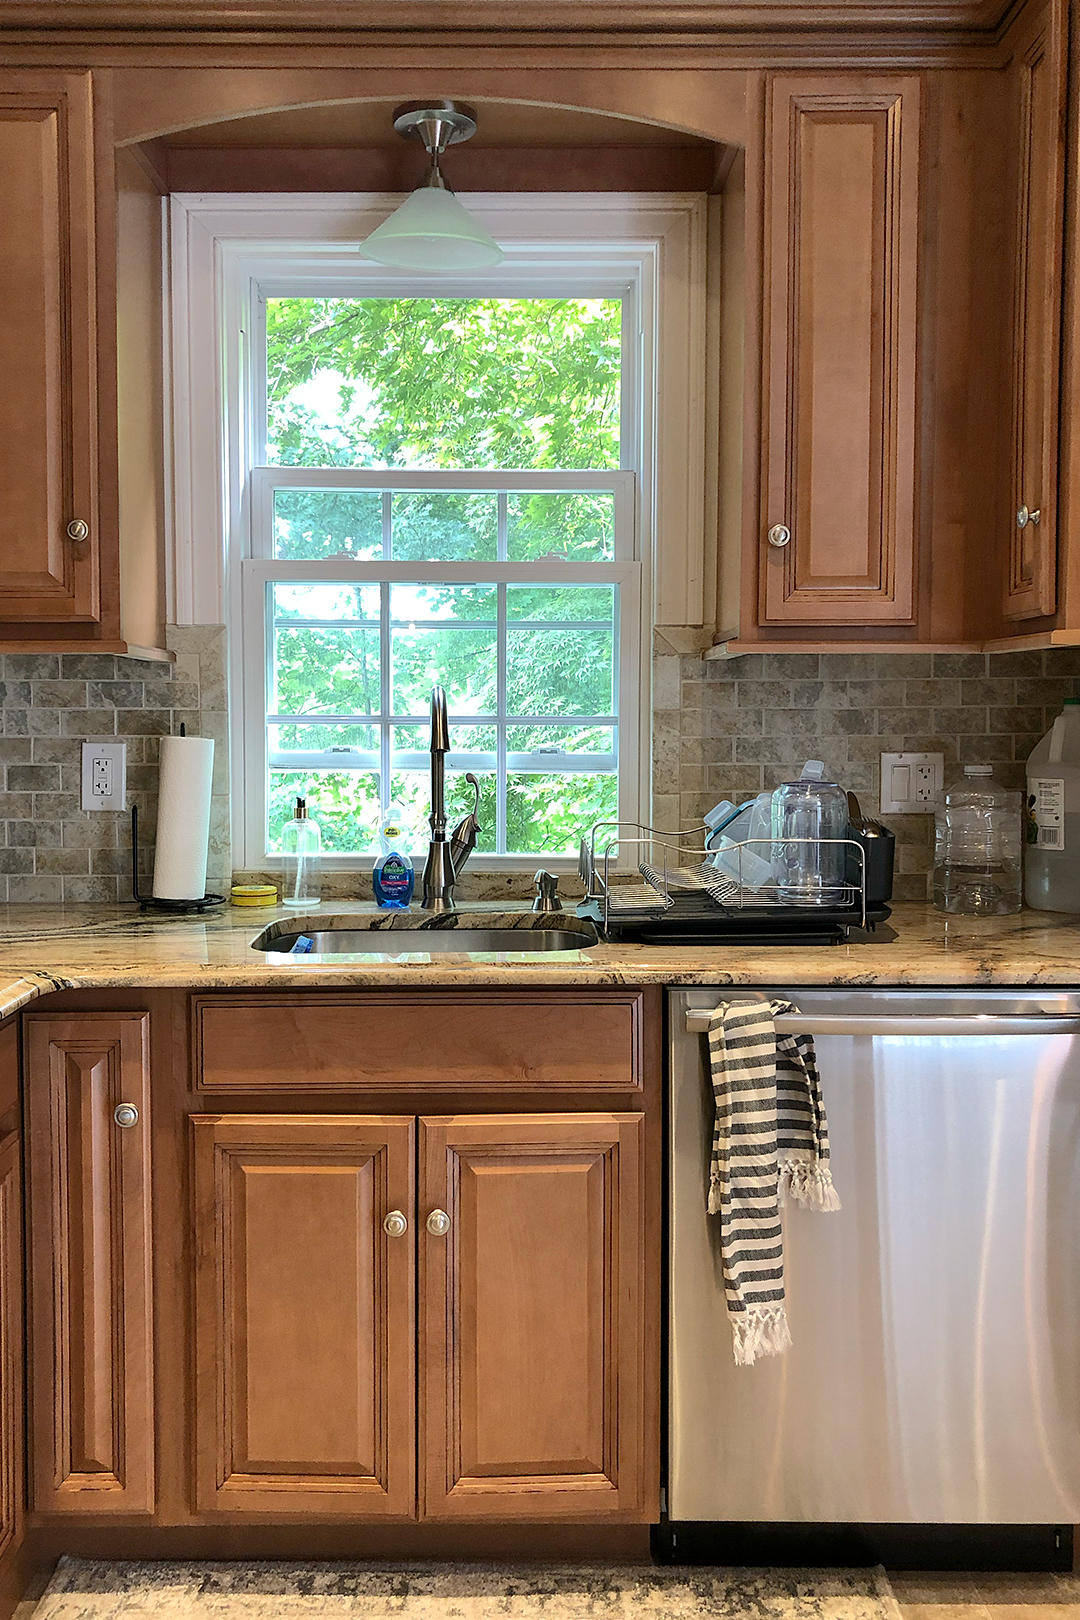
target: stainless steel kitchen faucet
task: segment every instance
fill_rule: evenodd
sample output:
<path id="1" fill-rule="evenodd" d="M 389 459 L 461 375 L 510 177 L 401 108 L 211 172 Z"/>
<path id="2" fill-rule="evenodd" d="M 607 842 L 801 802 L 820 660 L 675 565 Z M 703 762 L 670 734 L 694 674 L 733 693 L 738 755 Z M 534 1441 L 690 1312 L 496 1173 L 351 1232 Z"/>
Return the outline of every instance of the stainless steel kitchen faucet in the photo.
<path id="1" fill-rule="evenodd" d="M 436 685 L 431 692 L 431 810 L 430 817 L 431 837 L 424 871 L 421 909 L 436 913 L 455 911 L 453 888 L 476 844 L 480 828 L 478 816 L 479 782 L 472 772 L 466 773 L 466 781 L 473 785 L 475 796 L 473 810 L 457 824 L 448 843 L 446 836 L 445 783 L 445 755 L 449 748 L 449 729 L 445 690 Z"/>

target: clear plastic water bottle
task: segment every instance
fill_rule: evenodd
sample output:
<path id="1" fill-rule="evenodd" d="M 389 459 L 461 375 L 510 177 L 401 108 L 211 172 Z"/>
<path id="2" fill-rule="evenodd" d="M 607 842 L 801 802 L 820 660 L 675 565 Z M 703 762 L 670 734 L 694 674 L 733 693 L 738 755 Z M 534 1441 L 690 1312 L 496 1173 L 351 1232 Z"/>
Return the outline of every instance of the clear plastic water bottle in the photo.
<path id="1" fill-rule="evenodd" d="M 321 850 L 321 835 L 317 824 L 308 817 L 306 799 L 298 796 L 293 819 L 285 824 L 282 830 L 283 870 L 282 901 L 285 906 L 300 907 L 318 906 L 321 902 L 319 865 Z"/>
<path id="2" fill-rule="evenodd" d="M 941 793 L 937 804 L 933 896 L 935 907 L 948 913 L 970 915 L 998 915 L 1014 913 L 1021 909 L 1021 795 L 1001 788 L 993 779 L 993 767 L 989 765 L 965 765 L 963 779 Z"/>

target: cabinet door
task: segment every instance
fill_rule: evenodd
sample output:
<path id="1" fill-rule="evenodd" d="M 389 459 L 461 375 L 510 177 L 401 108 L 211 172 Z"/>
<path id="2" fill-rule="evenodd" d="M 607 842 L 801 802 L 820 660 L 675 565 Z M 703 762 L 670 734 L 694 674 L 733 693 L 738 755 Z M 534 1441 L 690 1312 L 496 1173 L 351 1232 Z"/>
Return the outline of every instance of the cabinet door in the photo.
<path id="1" fill-rule="evenodd" d="M 1066 53 L 1064 7 L 1050 2 L 1026 20 L 1010 67 L 1017 160 L 1013 282 L 1012 449 L 1011 508 L 1005 519 L 1008 564 L 1004 609 L 1006 618 L 1016 620 L 1052 614 L 1057 607 L 1057 493 L 1065 142 L 1064 137 Z"/>
<path id="2" fill-rule="evenodd" d="M 413 1181 L 414 1121 L 409 1117 L 192 1115 L 195 1140 L 196 1255 L 197 1503 L 198 1511 L 329 1517 L 413 1516 L 415 1504 Z M 406 1217 L 408 1229 L 396 1235 L 383 1224 L 394 1210 Z"/>
<path id="3" fill-rule="evenodd" d="M 8 1136 L 0 1147 L 0 1558 L 20 1543 L 23 1529 L 24 1469 L 24 1404 L 23 1359 L 24 1321 L 22 1208 L 19 1140 L 16 1134 Z"/>
<path id="4" fill-rule="evenodd" d="M 759 607 L 763 624 L 891 624 L 912 623 L 915 616 L 915 452 L 919 85 L 916 77 L 847 75 L 776 77 L 769 87 L 766 130 L 762 512 L 760 532 Z"/>
<path id="5" fill-rule="evenodd" d="M 149 1016 L 143 1013 L 34 1015 L 26 1018 L 30 1112 L 30 1254 L 33 1343 L 33 1502 L 39 1513 L 149 1512 L 154 1505 L 154 1461 L 149 1124 Z"/>
<path id="6" fill-rule="evenodd" d="M 428 1519 L 606 1517 L 634 1522 L 655 1518 L 655 1482 L 644 1478 L 644 1388 L 642 1116 L 606 1114 L 424 1118 L 421 1122 L 420 1241 L 421 1516 Z"/>
<path id="7" fill-rule="evenodd" d="M 0 216 L 8 222 L 0 248 L 0 441 L 4 448 L 0 476 L 0 622 L 61 622 L 95 621 L 99 608 L 96 415 L 93 149 L 91 74 L 5 70 L 0 79 Z"/>

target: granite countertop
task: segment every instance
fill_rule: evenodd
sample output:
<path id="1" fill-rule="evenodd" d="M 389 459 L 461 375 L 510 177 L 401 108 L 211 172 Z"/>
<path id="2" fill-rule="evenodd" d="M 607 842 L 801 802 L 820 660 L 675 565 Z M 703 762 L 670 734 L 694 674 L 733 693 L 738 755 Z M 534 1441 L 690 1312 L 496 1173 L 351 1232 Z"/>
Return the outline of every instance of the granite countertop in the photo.
<path id="1" fill-rule="evenodd" d="M 140 912 L 132 905 L 0 906 L 0 1017 L 53 990 L 92 988 L 271 988 L 427 985 L 743 984 L 868 986 L 873 985 L 1080 985 L 1080 918 L 1030 911 L 998 919 L 947 918 L 927 906 L 907 903 L 892 909 L 896 939 L 827 947 L 665 947 L 623 944 L 520 961 L 441 954 L 407 960 L 374 953 L 332 963 L 308 958 L 276 965 L 251 948 L 251 940 L 273 921 L 295 922 L 295 915 L 281 907 L 258 909 L 224 907 L 206 916 L 170 917 Z M 335 902 L 322 908 L 320 926 L 376 911 L 370 904 Z M 503 925 L 551 925 L 551 920 L 504 907 L 498 916 Z M 462 906 L 469 922 L 494 919 L 492 905 Z"/>

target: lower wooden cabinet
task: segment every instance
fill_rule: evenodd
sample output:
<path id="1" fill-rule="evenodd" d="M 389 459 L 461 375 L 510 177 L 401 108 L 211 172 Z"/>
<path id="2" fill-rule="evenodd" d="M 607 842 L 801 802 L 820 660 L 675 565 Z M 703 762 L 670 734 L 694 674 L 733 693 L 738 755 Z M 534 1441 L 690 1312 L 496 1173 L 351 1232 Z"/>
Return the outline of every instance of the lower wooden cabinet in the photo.
<path id="1" fill-rule="evenodd" d="M 24 1334 L 22 1185 L 18 1134 L 12 1134 L 0 1146 L 0 1559 L 22 1539 L 24 1489 Z"/>
<path id="2" fill-rule="evenodd" d="M 414 1271 L 412 1234 L 414 1123 L 410 1117 L 195 1116 L 197 1454 L 195 1503 L 199 1511 L 330 1517 L 409 1516 L 414 1503 Z"/>
<path id="3" fill-rule="evenodd" d="M 42 1513 L 148 1513 L 154 1506 L 154 1403 L 151 1277 L 149 1019 L 145 1013 L 89 1014 L 28 1016 L 30 1220 L 31 1260 L 33 1506 Z"/>
<path id="4" fill-rule="evenodd" d="M 549 1519 L 566 1516 L 645 1517 L 642 1412 L 644 1348 L 643 1118 L 639 1115 L 572 1115 L 426 1118 L 421 1121 L 420 1219 L 421 1517 Z"/>
<path id="5" fill-rule="evenodd" d="M 603 1114 L 420 1118 L 420 1197 L 412 1186 L 414 1120 L 410 1117 L 193 1115 L 196 1213 L 197 1511 L 231 1515 L 456 1519 L 652 1518 L 644 1465 L 643 1116 Z M 419 1277 L 419 1341 L 414 1331 L 414 1292 Z M 419 1367 L 419 1423 L 414 1398 L 414 1365 Z"/>

